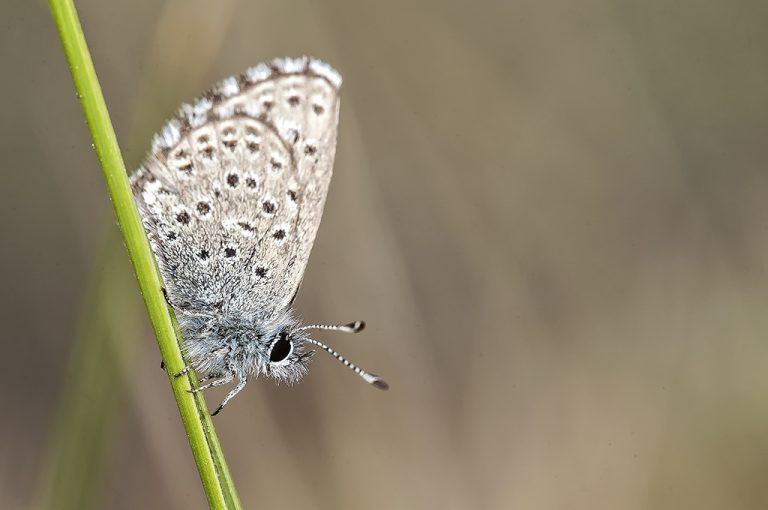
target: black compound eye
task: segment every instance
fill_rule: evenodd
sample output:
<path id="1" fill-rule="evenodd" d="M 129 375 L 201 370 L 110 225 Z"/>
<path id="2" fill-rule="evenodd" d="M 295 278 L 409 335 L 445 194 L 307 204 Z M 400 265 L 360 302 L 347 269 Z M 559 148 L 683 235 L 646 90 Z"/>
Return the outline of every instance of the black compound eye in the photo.
<path id="1" fill-rule="evenodd" d="M 282 332 L 278 340 L 274 342 L 270 351 L 270 362 L 279 362 L 285 360 L 292 351 L 292 343 L 288 340 L 286 332 Z"/>

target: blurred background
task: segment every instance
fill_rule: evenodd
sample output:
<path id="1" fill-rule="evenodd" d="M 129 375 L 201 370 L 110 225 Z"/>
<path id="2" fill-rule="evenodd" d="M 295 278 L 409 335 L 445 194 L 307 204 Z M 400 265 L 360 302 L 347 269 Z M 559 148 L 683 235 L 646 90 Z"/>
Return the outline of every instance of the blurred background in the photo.
<path id="1" fill-rule="evenodd" d="M 389 393 L 374 391 L 326 355 L 315 357 L 309 376 L 295 388 L 253 382 L 215 421 L 244 508 L 585 509 L 768 508 L 768 332 L 766 254 L 768 250 L 768 64 L 768 5 L 765 1 L 713 2 L 651 0 L 412 2 L 178 0 L 121 2 L 82 0 L 77 5 L 128 168 L 139 165 L 152 135 L 180 105 L 224 77 L 276 56 L 313 54 L 333 64 L 345 77 L 334 181 L 297 306 L 306 321 L 332 322 L 365 319 L 370 327 L 361 336 L 321 336 L 360 365 L 389 379 Z M 0 508 L 206 508 L 205 498 L 128 261 L 52 20 L 44 2 L 4 2 L 0 8 L 0 149 L 5 160 L 0 194 L 2 347 L 0 445 Z M 207 394 L 213 408 L 227 389 Z"/>

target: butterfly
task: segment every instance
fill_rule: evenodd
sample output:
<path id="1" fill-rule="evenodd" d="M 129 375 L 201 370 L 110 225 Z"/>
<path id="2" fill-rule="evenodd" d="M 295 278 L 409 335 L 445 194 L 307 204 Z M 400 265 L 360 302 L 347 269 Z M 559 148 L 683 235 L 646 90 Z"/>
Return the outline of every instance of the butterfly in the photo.
<path id="1" fill-rule="evenodd" d="M 380 390 L 389 388 L 385 380 L 358 367 L 325 344 L 308 336 L 310 330 L 331 330 L 354 333 L 364 329 L 362 320 L 344 325 L 302 325 L 294 313 L 293 306 L 319 225 L 332 173 L 336 144 L 342 78 L 338 72 L 320 60 L 306 57 L 261 63 L 237 76 L 227 78 L 192 103 L 182 105 L 177 115 L 154 137 L 150 153 L 129 181 L 164 282 L 167 299 L 175 312 L 183 338 L 183 352 L 188 363 L 177 377 L 194 370 L 203 376 L 193 393 L 236 381 L 213 416 L 244 388 L 249 377 L 267 376 L 290 384 L 305 376 L 314 345 L 327 352 Z"/>

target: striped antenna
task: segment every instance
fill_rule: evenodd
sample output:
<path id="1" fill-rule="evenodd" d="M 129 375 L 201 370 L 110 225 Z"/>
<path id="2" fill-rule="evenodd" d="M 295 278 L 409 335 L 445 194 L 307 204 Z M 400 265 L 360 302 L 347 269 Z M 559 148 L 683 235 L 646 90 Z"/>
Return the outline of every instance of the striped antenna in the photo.
<path id="1" fill-rule="evenodd" d="M 305 340 L 321 348 L 353 371 L 368 383 L 382 390 L 387 390 L 390 386 L 381 378 L 374 374 L 368 373 L 349 361 L 337 352 L 325 344 L 316 340 L 309 338 Z"/>
<path id="2" fill-rule="evenodd" d="M 348 333 L 357 333 L 361 331 L 365 328 L 365 321 L 357 321 L 343 325 L 326 325 L 318 324 L 308 325 L 298 328 L 303 331 L 312 329 L 319 330 L 338 331 Z"/>

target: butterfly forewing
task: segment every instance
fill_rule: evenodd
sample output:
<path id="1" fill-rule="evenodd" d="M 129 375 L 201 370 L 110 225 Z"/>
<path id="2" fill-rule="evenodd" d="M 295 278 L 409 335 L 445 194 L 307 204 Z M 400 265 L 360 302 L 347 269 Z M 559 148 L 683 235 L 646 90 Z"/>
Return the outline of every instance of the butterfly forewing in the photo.
<path id="1" fill-rule="evenodd" d="M 243 75 L 225 80 L 193 104 L 183 106 L 180 112 L 156 137 L 149 157 L 132 177 L 133 188 L 173 305 L 181 309 L 232 308 L 264 321 L 286 309 L 299 286 L 317 230 L 332 172 L 338 119 L 340 76 L 328 66 L 314 59 L 278 60 L 249 69 Z"/>

